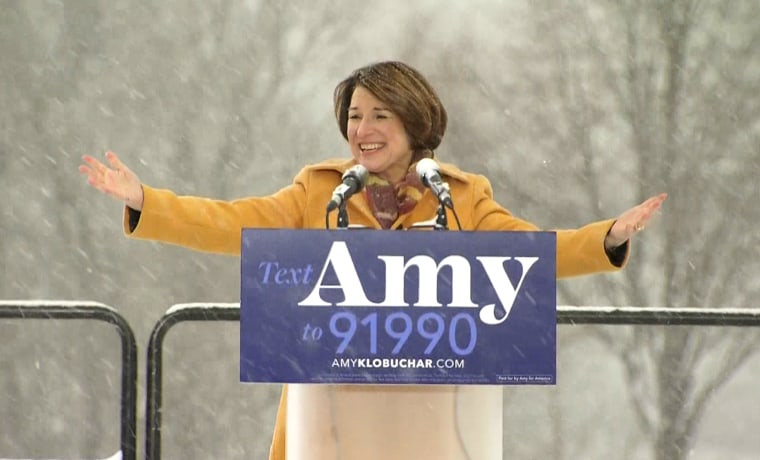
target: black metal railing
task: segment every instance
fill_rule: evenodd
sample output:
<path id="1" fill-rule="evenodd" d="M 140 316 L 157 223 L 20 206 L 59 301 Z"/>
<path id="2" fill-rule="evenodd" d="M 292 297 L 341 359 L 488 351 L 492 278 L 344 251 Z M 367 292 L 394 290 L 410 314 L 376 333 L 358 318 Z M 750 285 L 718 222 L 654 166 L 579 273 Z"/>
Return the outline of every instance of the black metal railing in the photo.
<path id="1" fill-rule="evenodd" d="M 164 338 L 169 329 L 178 323 L 188 321 L 240 321 L 240 311 L 239 304 L 225 303 L 205 304 L 195 303 L 178 304 L 170 308 L 155 325 L 151 333 L 147 352 L 146 389 L 146 434 L 145 459 L 159 459 L 161 451 L 161 416 L 162 394 L 162 350 Z"/>
<path id="2" fill-rule="evenodd" d="M 691 326 L 760 326 L 760 309 L 740 309 L 674 308 L 636 307 L 590 307 L 558 306 L 557 311 L 557 324 L 593 324 L 616 325 L 668 325 Z"/>
<path id="3" fill-rule="evenodd" d="M 760 327 L 760 309 L 704 309 L 700 308 L 686 309 L 663 308 L 613 307 L 588 307 L 557 306 L 557 324 L 601 324 L 616 325 L 745 326 Z M 163 341 L 169 329 L 180 322 L 189 321 L 240 321 L 240 304 L 226 303 L 192 303 L 176 305 L 169 309 L 154 327 L 148 345 L 146 412 L 146 460 L 159 460 L 161 456 L 161 431 L 162 373 L 163 369 L 162 356 Z"/>
<path id="4" fill-rule="evenodd" d="M 71 319 L 103 321 L 115 325 L 121 340 L 122 367 L 121 384 L 121 429 L 120 438 L 121 458 L 125 460 L 135 460 L 137 438 L 136 419 L 137 363 L 137 347 L 133 332 L 126 320 L 112 308 L 103 304 L 91 302 L 29 301 L 0 301 L 0 319 Z M 694 309 L 619 307 L 588 307 L 558 306 L 557 311 L 557 324 L 646 325 L 681 326 L 760 326 L 760 309 Z M 240 321 L 240 309 L 238 303 L 191 303 L 175 305 L 168 310 L 155 325 L 151 333 L 147 351 L 146 388 L 146 428 L 145 459 L 158 460 L 161 456 L 161 418 L 163 362 L 162 358 L 163 342 L 170 328 L 179 323 L 189 321 Z"/>
<path id="5" fill-rule="evenodd" d="M 65 320 L 70 319 L 103 321 L 115 326 L 119 335 L 121 344 L 121 387 L 120 416 L 121 422 L 120 439 L 121 459 L 126 460 L 135 460 L 137 440 L 136 426 L 137 361 L 137 347 L 134 334 L 128 323 L 115 309 L 100 303 L 84 301 L 65 302 L 61 301 L 0 301 L 0 319 L 42 319 Z"/>

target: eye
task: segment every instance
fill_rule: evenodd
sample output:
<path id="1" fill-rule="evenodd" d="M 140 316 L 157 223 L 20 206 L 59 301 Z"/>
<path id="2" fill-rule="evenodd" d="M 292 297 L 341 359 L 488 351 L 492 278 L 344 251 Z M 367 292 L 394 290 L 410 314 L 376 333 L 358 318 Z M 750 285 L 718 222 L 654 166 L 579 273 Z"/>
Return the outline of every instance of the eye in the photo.
<path id="1" fill-rule="evenodd" d="M 392 112 L 386 109 L 381 109 L 374 112 L 374 118 L 378 120 L 385 120 L 390 119 L 394 116 Z"/>
<path id="2" fill-rule="evenodd" d="M 354 113 L 348 115 L 348 119 L 355 120 L 362 118 L 358 115 L 359 114 Z"/>

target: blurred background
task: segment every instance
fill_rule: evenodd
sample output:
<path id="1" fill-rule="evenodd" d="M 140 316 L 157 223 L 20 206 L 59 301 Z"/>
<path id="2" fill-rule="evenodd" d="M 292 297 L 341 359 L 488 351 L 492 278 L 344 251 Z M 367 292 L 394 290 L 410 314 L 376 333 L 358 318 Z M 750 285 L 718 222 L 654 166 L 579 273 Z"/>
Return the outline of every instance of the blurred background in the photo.
<path id="1" fill-rule="evenodd" d="M 756 308 L 760 286 L 760 184 L 760 3 L 754 0 L 498 0 L 385 2 L 221 0 L 6 0 L 0 8 L 0 299 L 93 300 L 113 306 L 135 330 L 142 373 L 150 330 L 170 306 L 178 303 L 239 301 L 239 259 L 124 238 L 121 228 L 122 205 L 91 189 L 77 170 L 81 155 L 115 151 L 144 183 L 186 194 L 226 199 L 271 193 L 290 182 L 304 164 L 350 155 L 332 115 L 332 88 L 355 68 L 378 60 L 400 59 L 421 70 L 438 90 L 451 119 L 437 158 L 490 177 L 497 200 L 513 213 L 544 228 L 569 228 L 616 215 L 656 192 L 669 192 L 663 211 L 634 243 L 632 258 L 624 272 L 559 281 L 559 304 L 658 307 Z M 505 388 L 504 457 L 519 459 L 752 459 L 760 457 L 759 333 L 757 328 L 686 327 L 560 326 L 558 337 L 558 386 Z M 107 457 L 119 448 L 119 341 L 111 326 L 83 322 L 3 320 L 0 331 L 0 457 Z M 167 337 L 164 356 L 163 459 L 266 458 L 280 387 L 238 384 L 238 324 L 196 323 L 177 326 Z M 138 427 L 144 429 L 144 374 L 139 377 Z"/>

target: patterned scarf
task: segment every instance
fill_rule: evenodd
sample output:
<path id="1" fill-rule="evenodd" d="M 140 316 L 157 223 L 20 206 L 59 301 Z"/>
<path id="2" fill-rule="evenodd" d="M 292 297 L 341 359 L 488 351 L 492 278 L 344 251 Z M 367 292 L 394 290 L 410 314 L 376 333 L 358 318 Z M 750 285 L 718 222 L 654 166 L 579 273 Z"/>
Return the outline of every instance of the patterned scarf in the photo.
<path id="1" fill-rule="evenodd" d="M 416 172 L 416 161 L 414 161 L 401 181 L 392 183 L 370 172 L 365 189 L 365 194 L 370 205 L 371 211 L 383 229 L 389 229 L 399 216 L 411 212 L 423 195 L 425 188 Z"/>

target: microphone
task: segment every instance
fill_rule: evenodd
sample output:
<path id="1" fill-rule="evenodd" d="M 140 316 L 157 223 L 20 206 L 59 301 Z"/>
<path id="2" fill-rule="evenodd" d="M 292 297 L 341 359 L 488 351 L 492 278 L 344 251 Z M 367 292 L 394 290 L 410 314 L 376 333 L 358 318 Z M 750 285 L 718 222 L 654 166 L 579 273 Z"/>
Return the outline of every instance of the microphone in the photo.
<path id="1" fill-rule="evenodd" d="M 363 166 L 358 164 L 345 171 L 342 177 L 342 183 L 333 190 L 332 197 L 327 206 L 328 213 L 336 209 L 340 206 L 353 195 L 361 191 L 366 183 L 368 176 L 368 170 Z"/>
<path id="2" fill-rule="evenodd" d="M 416 164 L 416 171 L 423 184 L 430 189 L 436 196 L 441 204 L 453 210 L 453 202 L 450 195 L 449 185 L 442 180 L 438 164 L 433 159 L 427 158 L 423 158 Z"/>

